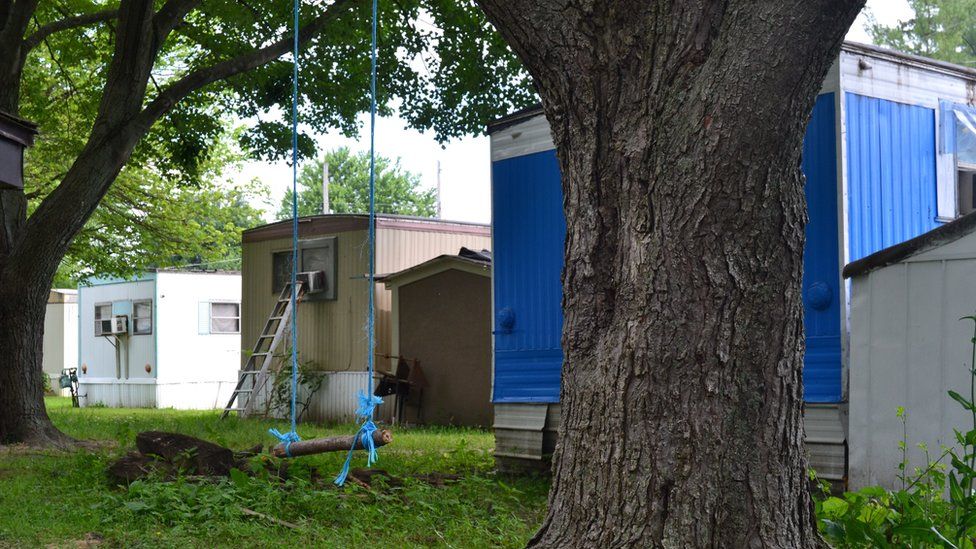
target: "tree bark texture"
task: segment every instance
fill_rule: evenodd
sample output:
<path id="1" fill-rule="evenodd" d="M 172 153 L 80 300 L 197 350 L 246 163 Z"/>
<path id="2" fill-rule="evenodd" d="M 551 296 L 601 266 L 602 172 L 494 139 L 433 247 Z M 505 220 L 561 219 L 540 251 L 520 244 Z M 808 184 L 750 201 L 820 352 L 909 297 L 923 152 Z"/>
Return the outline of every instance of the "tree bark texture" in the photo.
<path id="1" fill-rule="evenodd" d="M 824 77 L 864 0 L 676 1 L 616 0 L 477 0 L 534 77 L 558 149 L 567 226 L 563 280 L 563 335 L 562 414 L 547 516 L 531 547 L 811 547 L 819 544 L 806 484 L 802 418 L 803 325 L 800 288 L 806 215 L 799 159 L 805 126 Z"/>

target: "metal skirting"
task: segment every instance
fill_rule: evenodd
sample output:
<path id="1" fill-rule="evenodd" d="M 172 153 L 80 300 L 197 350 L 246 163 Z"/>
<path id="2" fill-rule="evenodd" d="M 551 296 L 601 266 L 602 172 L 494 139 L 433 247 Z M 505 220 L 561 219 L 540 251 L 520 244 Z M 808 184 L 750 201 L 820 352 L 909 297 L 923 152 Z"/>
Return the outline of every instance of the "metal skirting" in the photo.
<path id="1" fill-rule="evenodd" d="M 820 478 L 834 482 L 843 482 L 847 476 L 847 444 L 846 427 L 847 423 L 846 404 L 806 404 L 804 412 L 804 424 L 809 467 L 815 471 Z"/>
<path id="2" fill-rule="evenodd" d="M 495 403 L 494 410 L 495 456 L 501 469 L 506 471 L 535 470 L 545 467 L 531 464 L 547 462 L 555 449 L 557 431 L 560 419 L 560 405 L 556 403 Z M 804 411 L 804 418 L 806 434 L 806 448 L 810 466 L 820 478 L 838 484 L 846 481 L 847 467 L 846 404 L 807 404 Z"/>
<path id="3" fill-rule="evenodd" d="M 101 406 L 117 408 L 156 408 L 156 385 L 152 383 L 129 383 L 119 382 L 117 383 L 80 383 L 79 388 L 80 402 L 81 406 Z"/>
<path id="4" fill-rule="evenodd" d="M 496 441 L 495 456 L 499 458 L 511 458 L 540 461 L 548 457 L 554 451 L 559 417 L 559 405 L 540 403 L 498 403 L 494 405 L 495 417 L 493 425 Z"/>
<path id="5" fill-rule="evenodd" d="M 308 408 L 302 417 L 302 421 L 310 421 L 324 423 L 351 423 L 356 421 L 355 412 L 359 404 L 358 394 L 366 389 L 367 373 L 363 372 L 324 372 L 325 377 L 319 389 L 312 395 Z M 376 410 L 375 420 L 389 423 L 392 416 L 393 397 L 387 397 Z M 266 408 L 266 403 L 270 390 L 274 383 L 274 376 L 270 375 L 265 388 L 252 398 L 256 399 L 256 408 L 261 414 Z M 271 416 L 282 418 L 287 417 L 289 412 L 286 406 L 281 409 L 269 411 Z M 308 400 L 308 389 L 300 385 L 297 396 L 299 403 Z"/>

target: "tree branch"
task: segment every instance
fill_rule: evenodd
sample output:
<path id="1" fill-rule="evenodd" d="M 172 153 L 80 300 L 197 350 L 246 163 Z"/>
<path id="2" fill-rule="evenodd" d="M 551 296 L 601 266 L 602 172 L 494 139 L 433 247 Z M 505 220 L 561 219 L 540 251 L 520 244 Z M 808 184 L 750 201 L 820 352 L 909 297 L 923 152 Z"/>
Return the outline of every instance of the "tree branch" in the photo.
<path id="1" fill-rule="evenodd" d="M 212 83 L 262 66 L 290 51 L 294 38 L 290 35 L 265 47 L 249 51 L 236 57 L 191 72 L 169 86 L 144 108 L 138 119 L 147 128 L 168 111 L 178 102 L 192 93 Z M 303 44 L 308 42 L 312 37 L 324 28 L 327 23 L 337 17 L 346 8 L 353 3 L 353 0 L 336 0 L 322 13 L 311 22 L 299 30 L 299 42 Z"/>
<path id="2" fill-rule="evenodd" d="M 154 18 L 154 23 L 157 35 L 160 43 L 164 41 L 166 37 L 173 30 L 183 21 L 186 15 L 200 4 L 200 0 L 168 0 L 157 13 Z"/>
<path id="3" fill-rule="evenodd" d="M 41 26 L 33 33 L 24 40 L 24 46 L 22 50 L 25 54 L 37 46 L 47 37 L 57 32 L 82 27 L 115 19 L 118 17 L 118 9 L 110 9 L 94 13 L 72 16 Z"/>

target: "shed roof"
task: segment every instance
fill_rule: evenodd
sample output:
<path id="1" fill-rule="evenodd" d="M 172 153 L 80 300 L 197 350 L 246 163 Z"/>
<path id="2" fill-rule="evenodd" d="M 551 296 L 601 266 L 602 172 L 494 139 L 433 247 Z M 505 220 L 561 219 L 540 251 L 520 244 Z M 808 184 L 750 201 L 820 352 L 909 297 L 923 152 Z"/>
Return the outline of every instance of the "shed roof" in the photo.
<path id="1" fill-rule="evenodd" d="M 865 274 L 876 269 L 896 263 L 907 258 L 952 242 L 973 232 L 976 227 L 976 212 L 973 212 L 902 243 L 886 248 L 846 265 L 843 270 L 843 278 L 850 278 Z"/>
<path id="2" fill-rule="evenodd" d="M 77 303 L 77 289 L 66 289 L 52 288 L 49 293 L 49 297 L 47 303 L 51 304 L 64 303 Z"/>
<path id="3" fill-rule="evenodd" d="M 400 286 L 437 274 L 450 269 L 456 269 L 486 277 L 490 277 L 491 261 L 491 253 L 486 250 L 479 252 L 473 251 L 462 247 L 459 254 L 444 254 L 413 266 L 378 278 L 389 288 Z"/>
<path id="4" fill-rule="evenodd" d="M 431 232 L 442 232 L 460 234 L 476 234 L 486 236 L 490 234 L 490 226 L 485 224 L 411 216 L 386 214 L 376 214 L 376 228 L 390 228 Z M 304 237 L 362 230 L 368 229 L 369 218 L 368 214 L 320 214 L 322 215 L 299 217 L 299 236 Z M 292 233 L 292 220 L 288 219 L 252 228 L 244 231 L 242 235 L 243 243 L 256 242 L 290 237 Z"/>

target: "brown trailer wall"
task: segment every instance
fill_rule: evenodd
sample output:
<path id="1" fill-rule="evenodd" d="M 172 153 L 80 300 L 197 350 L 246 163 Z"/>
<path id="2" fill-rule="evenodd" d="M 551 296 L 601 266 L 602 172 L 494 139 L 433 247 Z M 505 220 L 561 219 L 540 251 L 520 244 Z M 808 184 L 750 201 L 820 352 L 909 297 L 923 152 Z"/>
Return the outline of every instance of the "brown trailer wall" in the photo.
<path id="1" fill-rule="evenodd" d="M 362 371 L 366 369 L 366 334 L 365 330 L 367 303 L 366 282 L 362 277 L 368 270 L 366 221 L 350 216 L 320 216 L 300 225 L 303 240 L 337 235 L 337 299 L 333 301 L 312 301 L 301 304 L 298 311 L 299 347 L 302 359 L 314 361 L 318 369 L 326 371 Z M 461 246 L 480 249 L 490 247 L 490 234 L 487 226 L 457 224 L 396 218 L 379 218 L 377 222 L 376 273 L 383 274 L 395 272 L 444 254 L 456 254 Z M 277 297 L 272 291 L 272 252 L 291 250 L 290 226 L 275 224 L 245 232 L 243 246 L 242 271 L 242 348 L 249 352 L 264 325 Z M 380 356 L 391 354 L 391 292 L 381 284 L 376 285 L 376 351 Z M 391 360 L 376 358 L 377 370 L 391 370 Z"/>
<path id="2" fill-rule="evenodd" d="M 402 357 L 418 360 L 429 385 L 423 392 L 423 420 L 429 424 L 483 426 L 491 426 L 492 414 L 490 400 L 491 374 L 491 298 L 490 277 L 451 269 L 402 286 L 398 288 L 399 351 Z M 416 408 L 408 407 L 405 418 L 411 422 L 417 419 Z"/>

